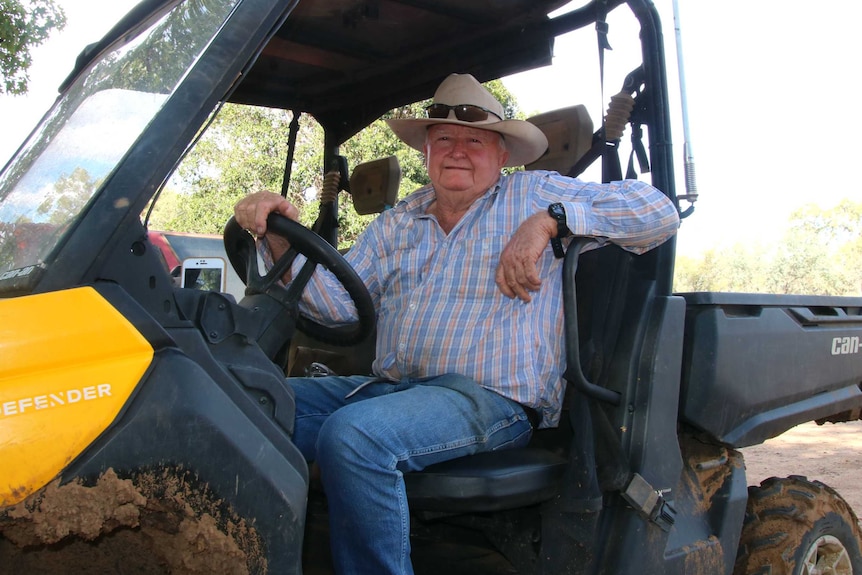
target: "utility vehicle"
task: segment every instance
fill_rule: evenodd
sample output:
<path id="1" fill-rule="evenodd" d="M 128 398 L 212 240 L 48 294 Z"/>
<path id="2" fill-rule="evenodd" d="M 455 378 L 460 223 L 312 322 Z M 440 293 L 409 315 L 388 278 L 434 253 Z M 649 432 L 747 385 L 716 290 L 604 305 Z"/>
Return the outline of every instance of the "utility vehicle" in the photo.
<path id="1" fill-rule="evenodd" d="M 389 161 L 344 167 L 338 150 L 350 137 L 393 109 L 426 99 L 450 72 L 471 73 L 482 82 L 549 65 L 557 36 L 570 33 L 589 39 L 582 59 L 593 66 L 570 73 L 599 94 L 620 94 L 608 113 L 586 114 L 578 101 L 534 119 L 549 134 L 550 150 L 535 166 L 577 175 L 594 162 L 600 178 L 641 177 L 675 200 L 683 216 L 692 215 L 693 190 L 677 194 L 665 47 L 659 15 L 650 0 L 596 0 L 568 6 L 557 0 L 143 0 L 103 38 L 82 51 L 55 104 L 0 174 L 0 571 L 8 573 L 328 573 L 325 495 L 291 441 L 294 405 L 283 372 L 316 368 L 315 349 L 367 370 L 375 317 L 364 287 L 334 248 L 340 212 L 353 208 L 336 196 L 323 201 L 315 231 L 276 217 L 269 223 L 301 252 L 336 273 L 355 299 L 362 320 L 355 326 L 331 330 L 296 314 L 299 280 L 287 291 L 255 265 L 253 239 L 226 221 L 224 250 L 248 288 L 238 299 L 216 290 L 177 286 L 148 227 L 148 207 L 224 101 L 286 110 L 314 117 L 326 134 L 321 173 L 340 163 L 355 199 L 385 207 L 397 186 L 398 172 Z M 566 254 L 564 301 L 569 402 L 560 428 L 537 431 L 529 448 L 463 458 L 406 476 L 413 521 L 413 561 L 419 573 L 669 574 L 674 573 L 862 573 L 858 519 L 838 494 L 824 484 L 793 475 L 748 488 L 741 448 L 760 443 L 806 421 L 857 419 L 862 401 L 861 298 L 672 292 L 674 240 L 640 257 L 609 246 L 579 255 L 576 244 Z M 624 73 L 613 72 L 608 47 L 618 29 L 638 36 L 640 48 Z M 289 179 L 293 148 L 283 150 Z"/>

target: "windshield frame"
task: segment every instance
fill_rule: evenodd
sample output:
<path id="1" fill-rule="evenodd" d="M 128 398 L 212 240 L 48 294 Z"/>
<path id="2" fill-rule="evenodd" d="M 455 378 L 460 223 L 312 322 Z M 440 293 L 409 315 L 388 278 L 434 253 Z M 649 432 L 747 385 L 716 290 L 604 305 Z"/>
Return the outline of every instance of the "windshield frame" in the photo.
<path id="1" fill-rule="evenodd" d="M 99 277 L 98 267 L 129 228 L 139 229 L 143 240 L 143 229 L 140 222 L 141 213 L 171 172 L 186 148 L 210 113 L 224 96 L 271 32 L 273 22 L 281 22 L 286 9 L 284 0 L 236 0 L 228 7 L 225 19 L 211 31 L 198 55 L 179 77 L 174 89 L 154 116 L 94 192 L 86 206 L 70 224 L 48 258 L 18 270 L 12 270 L 0 276 L 0 297 L 50 291 L 93 282 Z M 126 33 L 99 51 L 97 56 L 88 60 L 82 56 L 71 81 L 64 82 L 63 92 L 42 121 L 47 121 L 69 93 L 87 77 L 87 72 L 106 54 L 127 43 L 126 39 L 133 38 L 126 25 Z M 142 15 L 138 6 L 138 22 L 150 23 L 183 2 L 148 3 L 151 12 Z M 142 24 L 131 29 L 144 32 L 148 26 Z M 108 36 L 122 28 L 122 21 Z"/>

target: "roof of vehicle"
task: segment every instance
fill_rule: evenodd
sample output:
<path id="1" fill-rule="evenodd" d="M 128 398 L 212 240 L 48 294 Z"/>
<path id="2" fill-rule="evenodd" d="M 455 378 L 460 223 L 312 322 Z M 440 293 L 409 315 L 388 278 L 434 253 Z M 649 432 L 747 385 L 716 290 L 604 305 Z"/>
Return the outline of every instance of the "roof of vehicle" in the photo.
<path id="1" fill-rule="evenodd" d="M 340 143 L 390 109 L 430 97 L 442 78 L 452 72 L 470 73 L 482 82 L 551 63 L 554 36 L 595 22 L 596 15 L 595 1 L 553 20 L 547 14 L 567 4 L 569 0 L 359 0 L 301 0 L 281 25 L 229 99 L 235 102 L 300 111 L 312 114 Z M 82 53 L 72 77 L 86 65 L 87 59 L 137 23 L 166 0 L 144 0 L 100 42 L 89 47 Z M 610 0 L 603 3 L 609 11 L 623 0 Z"/>

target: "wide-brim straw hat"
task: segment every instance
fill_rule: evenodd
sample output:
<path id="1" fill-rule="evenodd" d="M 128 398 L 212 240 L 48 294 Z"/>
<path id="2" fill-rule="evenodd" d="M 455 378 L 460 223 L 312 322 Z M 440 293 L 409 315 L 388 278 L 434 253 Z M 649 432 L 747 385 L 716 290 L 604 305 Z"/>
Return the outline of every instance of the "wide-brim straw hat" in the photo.
<path id="1" fill-rule="evenodd" d="M 531 163 L 544 154 L 548 146 L 547 138 L 538 127 L 528 121 L 499 119 L 505 117 L 502 104 L 470 74 L 450 74 L 439 86 L 433 97 L 433 104 L 443 104 L 451 106 L 472 105 L 487 109 L 498 116 L 489 114 L 486 120 L 471 122 L 457 119 L 454 111 L 450 110 L 447 118 L 390 119 L 386 121 L 394 133 L 405 143 L 415 149 L 424 152 L 427 128 L 436 124 L 456 124 L 496 132 L 503 135 L 509 156 L 506 166 L 520 166 Z"/>

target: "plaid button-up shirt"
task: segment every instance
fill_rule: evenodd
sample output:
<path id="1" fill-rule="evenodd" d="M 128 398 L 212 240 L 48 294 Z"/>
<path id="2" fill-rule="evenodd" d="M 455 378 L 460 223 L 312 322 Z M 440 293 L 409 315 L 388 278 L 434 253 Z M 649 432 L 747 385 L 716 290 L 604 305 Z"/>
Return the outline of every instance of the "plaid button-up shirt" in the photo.
<path id="1" fill-rule="evenodd" d="M 662 193 L 645 183 L 631 180 L 609 184 L 589 183 L 550 172 L 529 171 L 504 176 L 475 203 L 447 236 L 426 209 L 435 198 L 433 187 L 424 186 L 378 217 L 360 237 L 345 257 L 368 287 L 378 313 L 375 375 L 395 381 L 404 378 L 456 373 L 471 377 L 481 385 L 540 412 L 543 428 L 558 424 L 562 405 L 564 368 L 561 260 L 554 257 L 550 244 L 538 263 L 542 286 L 529 303 L 505 297 L 495 284 L 495 273 L 501 252 L 521 222 L 555 202 L 563 203 L 572 234 L 596 237 L 595 248 L 609 241 L 638 254 L 655 247 L 675 233 L 679 222 L 676 208 Z M 342 324 L 355 320 L 355 309 L 349 297 L 333 276 L 317 271 L 303 298 L 303 311 L 321 323 Z"/>

